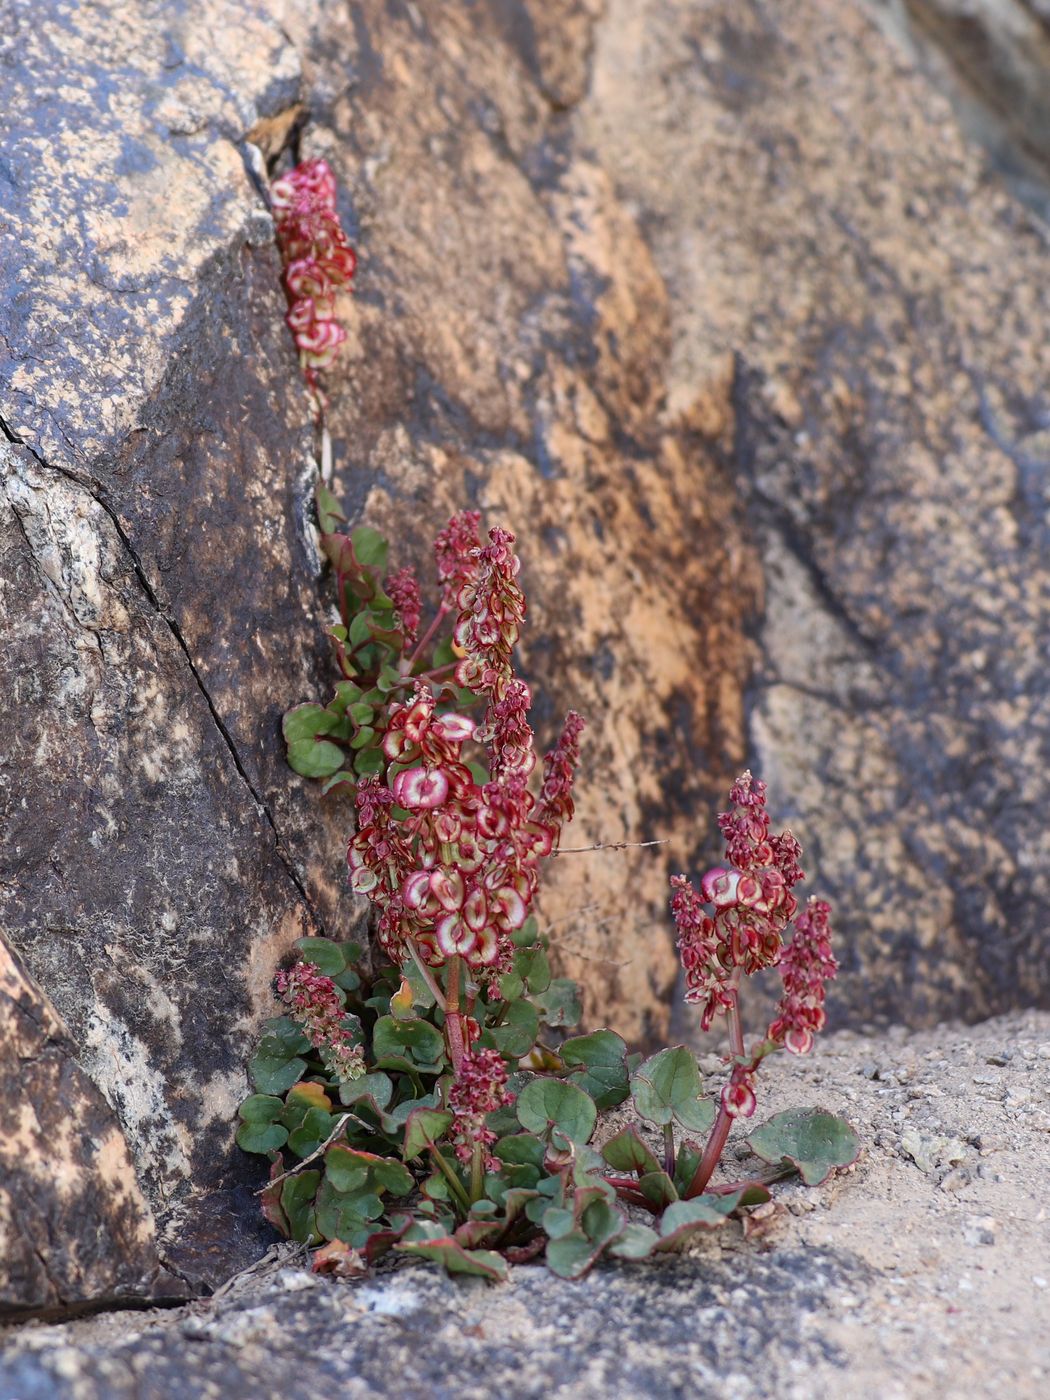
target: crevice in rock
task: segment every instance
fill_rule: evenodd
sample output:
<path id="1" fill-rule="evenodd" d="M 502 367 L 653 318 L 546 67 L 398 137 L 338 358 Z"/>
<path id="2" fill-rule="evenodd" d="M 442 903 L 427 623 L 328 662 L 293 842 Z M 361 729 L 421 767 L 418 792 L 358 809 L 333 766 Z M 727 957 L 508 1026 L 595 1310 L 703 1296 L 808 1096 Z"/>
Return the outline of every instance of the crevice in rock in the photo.
<path id="1" fill-rule="evenodd" d="M 106 514 L 131 562 L 136 578 L 157 616 L 164 621 L 183 655 L 215 725 L 227 748 L 238 773 L 273 833 L 275 850 L 320 934 L 326 936 L 324 923 L 298 872 L 283 848 L 279 831 L 270 808 L 258 791 L 249 776 L 229 730 L 222 718 L 195 662 L 176 620 L 164 610 L 151 584 L 140 559 L 116 511 L 93 486 L 68 469 L 45 461 L 30 445 L 13 433 L 8 424 L 0 417 L 0 425 L 7 440 L 24 448 L 42 469 L 58 473 L 85 490 Z M 13 512 L 24 535 L 24 526 L 17 512 Z"/>

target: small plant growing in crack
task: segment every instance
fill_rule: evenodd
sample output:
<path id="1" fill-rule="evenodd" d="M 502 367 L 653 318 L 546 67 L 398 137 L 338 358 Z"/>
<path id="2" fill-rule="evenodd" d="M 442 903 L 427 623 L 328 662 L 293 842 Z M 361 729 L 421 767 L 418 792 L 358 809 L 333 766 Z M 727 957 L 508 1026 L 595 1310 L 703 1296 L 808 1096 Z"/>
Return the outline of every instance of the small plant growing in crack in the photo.
<path id="1" fill-rule="evenodd" d="M 818 899 L 798 906 L 801 849 L 790 833 L 771 834 L 764 785 L 746 772 L 732 787 L 730 808 L 719 817 L 727 860 L 694 885 L 676 876 L 671 902 L 687 984 L 704 1030 L 723 1015 L 729 1030 L 727 1073 L 717 1102 L 706 1095 L 694 1053 L 679 1045 L 641 1060 L 611 1028 L 571 1035 L 582 1017 L 578 987 L 552 973 L 549 942 L 532 911 L 542 871 L 571 819 L 583 721 L 572 712 L 540 766 L 530 721 L 531 691 L 515 670 L 514 653 L 526 612 L 513 534 L 496 526 L 483 539 L 477 512 L 457 514 L 434 541 L 438 599 L 424 630 L 421 583 L 409 569 L 389 573 L 387 543 L 366 526 L 347 533 L 336 501 L 322 484 L 318 512 L 325 552 L 332 565 L 341 621 L 330 632 L 339 679 L 330 703 L 297 706 L 284 719 L 289 761 L 300 774 L 354 790 L 358 817 L 347 855 L 350 882 L 375 908 L 375 949 L 315 938 L 299 940 L 297 962 L 276 977 L 286 1013 L 270 1021 L 249 1069 L 255 1091 L 241 1106 L 237 1142 L 271 1161 L 262 1209 L 281 1234 L 315 1246 L 314 1269 L 353 1276 L 390 1250 L 438 1261 L 448 1270 L 499 1280 L 512 1263 L 542 1256 L 556 1275 L 579 1278 L 601 1257 L 635 1260 L 680 1249 L 692 1236 L 770 1198 L 770 1187 L 794 1174 L 813 1185 L 855 1160 L 859 1143 L 847 1123 L 816 1109 L 779 1114 L 749 1135 L 756 1166 L 739 1179 L 715 1180 L 733 1123 L 755 1112 L 757 1074 L 773 1052 L 807 1053 L 823 1024 L 825 985 L 835 974 L 828 906 Z M 739 998 L 746 977 L 777 967 L 784 989 L 774 1018 L 759 1041 L 746 1045 Z M 309 227 L 309 200 L 335 208 L 330 174 L 316 163 L 278 183 L 297 190 L 299 227 Z M 290 267 L 310 254 L 294 239 L 280 243 Z"/>

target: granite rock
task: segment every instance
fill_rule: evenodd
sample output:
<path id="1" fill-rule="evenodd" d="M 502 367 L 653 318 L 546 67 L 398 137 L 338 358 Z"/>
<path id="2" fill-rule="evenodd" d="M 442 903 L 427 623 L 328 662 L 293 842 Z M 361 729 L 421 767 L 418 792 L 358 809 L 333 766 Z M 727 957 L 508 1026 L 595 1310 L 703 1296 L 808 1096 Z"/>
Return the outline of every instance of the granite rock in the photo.
<path id="1" fill-rule="evenodd" d="M 157 1251 L 154 1218 L 141 1192 L 117 1117 L 76 1062 L 68 1034 L 54 1010 L 0 934 L 0 1152 L 0 1320 L 27 1314 L 67 1313 L 83 1306 L 114 1305 L 138 1298 L 186 1297 L 186 1285 L 162 1267 Z"/>

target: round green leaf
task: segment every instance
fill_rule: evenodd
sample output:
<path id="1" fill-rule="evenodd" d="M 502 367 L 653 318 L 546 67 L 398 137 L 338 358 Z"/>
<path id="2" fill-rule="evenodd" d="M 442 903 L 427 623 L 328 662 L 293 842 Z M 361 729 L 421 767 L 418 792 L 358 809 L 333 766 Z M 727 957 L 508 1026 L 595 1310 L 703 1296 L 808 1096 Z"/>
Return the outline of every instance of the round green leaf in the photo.
<path id="1" fill-rule="evenodd" d="M 313 778 L 327 777 L 335 773 L 342 767 L 344 754 L 342 749 L 330 741 L 309 738 L 294 741 L 288 745 L 288 761 L 293 770 L 303 776 Z"/>
<path id="2" fill-rule="evenodd" d="M 583 1073 L 573 1074 L 573 1081 L 593 1097 L 599 1109 L 611 1108 L 623 1102 L 629 1095 L 629 1077 L 627 1067 L 627 1046 L 623 1039 L 612 1030 L 604 1029 L 590 1034 L 567 1039 L 560 1048 L 561 1057 L 568 1066 L 583 1066 Z"/>
<path id="3" fill-rule="evenodd" d="M 247 1121 L 242 1123 L 236 1134 L 237 1145 L 247 1152 L 265 1154 L 280 1148 L 285 1144 L 288 1138 L 287 1130 L 279 1124 L 259 1121 Z"/>
<path id="4" fill-rule="evenodd" d="M 301 959 L 317 968 L 323 975 L 334 978 L 344 971 L 346 965 L 344 954 L 340 945 L 328 939 L 313 937 L 298 939 L 295 945 Z"/>
<path id="5" fill-rule="evenodd" d="M 702 1088 L 695 1057 L 685 1046 L 678 1046 L 661 1051 L 644 1062 L 633 1076 L 630 1086 L 636 1108 L 643 1118 L 658 1126 L 665 1126 L 675 1120 L 688 1131 L 705 1132 L 714 1121 L 714 1107 L 711 1102 L 700 1097 Z"/>
<path id="6" fill-rule="evenodd" d="M 545 1133 L 552 1124 L 574 1142 L 585 1143 L 593 1132 L 597 1117 L 597 1110 L 593 1100 L 585 1092 L 574 1085 L 554 1079 L 540 1078 L 532 1081 L 519 1096 L 516 1105 L 518 1120 L 527 1131 L 533 1133 Z"/>
<path id="7" fill-rule="evenodd" d="M 504 1058 L 510 1060 L 519 1060 L 528 1054 L 534 1045 L 539 1029 L 539 1016 L 534 1006 L 526 1000 L 509 1001 L 506 1017 L 500 1025 L 489 1027 L 486 1033 Z"/>
<path id="8" fill-rule="evenodd" d="M 747 1141 L 751 1150 L 771 1165 L 786 1160 L 794 1164 L 807 1185 L 819 1185 L 835 1168 L 847 1166 L 856 1160 L 860 1150 L 860 1139 L 847 1122 L 825 1111 L 817 1109 L 788 1110 L 776 1115 L 752 1133 Z"/>
<path id="9" fill-rule="evenodd" d="M 283 1107 L 282 1101 L 278 1096 L 255 1094 L 245 1100 L 238 1109 L 238 1115 L 244 1122 L 263 1123 L 273 1122 L 280 1113 Z"/>

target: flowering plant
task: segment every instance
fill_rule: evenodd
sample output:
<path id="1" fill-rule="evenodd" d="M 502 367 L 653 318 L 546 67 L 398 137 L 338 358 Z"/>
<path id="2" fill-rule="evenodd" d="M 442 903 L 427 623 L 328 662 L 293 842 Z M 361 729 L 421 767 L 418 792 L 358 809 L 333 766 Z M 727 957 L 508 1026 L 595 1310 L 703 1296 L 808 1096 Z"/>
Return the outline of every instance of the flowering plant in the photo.
<path id="1" fill-rule="evenodd" d="M 719 817 L 727 864 L 706 872 L 697 891 L 683 876 L 674 878 L 672 904 L 690 1003 L 697 1005 L 702 1030 L 726 1015 L 731 1051 L 718 1105 L 705 1096 L 695 1056 L 684 1045 L 661 1050 L 643 1062 L 612 1029 L 566 1036 L 582 1017 L 578 989 L 554 975 L 533 907 L 544 861 L 555 854 L 571 818 L 583 720 L 571 711 L 538 774 L 529 687 L 514 671 L 514 652 L 526 613 L 513 534 L 495 527 L 482 539 L 478 512 L 462 511 L 437 535 L 434 550 L 440 601 L 423 633 L 422 586 L 409 568 L 388 572 L 388 543 L 366 526 L 344 533 L 345 517 L 323 484 L 317 500 L 323 550 L 332 565 L 340 620 L 330 630 L 339 677 L 330 703 L 298 705 L 283 720 L 290 765 L 302 775 L 354 789 L 358 820 L 346 854 L 351 885 L 374 906 L 374 956 L 355 945 L 316 937 L 298 941 L 298 960 L 275 979 L 286 1013 L 270 1021 L 249 1069 L 255 1091 L 240 1107 L 239 1146 L 270 1158 L 270 1181 L 261 1193 L 266 1216 L 283 1235 L 317 1246 L 314 1268 L 350 1276 L 390 1249 L 439 1260 L 448 1270 L 501 1279 L 512 1262 L 543 1255 L 554 1273 L 578 1278 L 603 1255 L 635 1260 L 679 1248 L 692 1236 L 769 1197 L 769 1185 L 796 1173 L 811 1185 L 855 1159 L 859 1145 L 849 1126 L 819 1109 L 778 1115 L 749 1136 L 755 1166 L 739 1180 L 711 1184 L 734 1121 L 754 1114 L 756 1071 L 773 1052 L 806 1053 L 824 1022 L 824 984 L 835 975 L 827 904 L 813 899 L 799 912 L 800 848 L 790 833 L 770 834 L 765 785 L 745 773 L 731 789 L 731 809 Z M 327 167 L 315 161 L 274 186 L 289 294 L 323 298 L 333 275 L 325 258 L 343 248 L 329 219 L 335 192 Z M 739 1007 L 743 978 L 777 967 L 784 993 L 763 1038 L 746 1049 Z M 300 342 L 309 374 L 324 366 L 315 345 Z M 299 320 L 294 301 L 288 320 L 299 341 Z"/>

